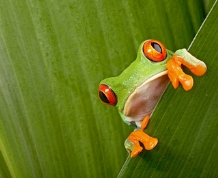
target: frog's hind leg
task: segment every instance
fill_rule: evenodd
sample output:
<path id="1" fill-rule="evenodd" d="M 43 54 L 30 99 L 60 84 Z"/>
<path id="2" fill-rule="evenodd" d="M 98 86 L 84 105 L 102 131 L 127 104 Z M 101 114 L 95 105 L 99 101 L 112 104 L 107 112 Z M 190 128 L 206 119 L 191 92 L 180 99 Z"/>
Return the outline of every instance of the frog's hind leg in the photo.
<path id="1" fill-rule="evenodd" d="M 136 156 L 141 152 L 143 148 L 140 144 L 140 142 L 141 142 L 146 150 L 150 150 L 154 148 L 157 144 L 158 143 L 158 139 L 156 138 L 154 138 L 145 133 L 141 130 L 136 130 L 132 132 L 127 139 L 132 145 L 131 153 L 131 157 L 135 157 Z"/>
<path id="2" fill-rule="evenodd" d="M 150 150 L 154 148 L 157 144 L 158 143 L 158 139 L 154 138 L 143 132 L 142 133 L 143 139 L 140 140 L 143 144 L 146 150 Z M 140 130 L 143 131 L 146 127 L 147 126 L 150 119 L 150 118 L 149 114 L 148 116 L 146 116 L 143 120 L 141 124 L 141 126 Z"/>
<path id="3" fill-rule="evenodd" d="M 150 116 L 148 114 L 142 121 L 140 130 L 142 130 L 143 131 L 147 126 L 150 119 Z"/>
<path id="4" fill-rule="evenodd" d="M 131 142 L 133 143 L 133 148 L 130 155 L 131 157 L 132 158 L 133 158 L 139 154 L 140 153 L 142 153 L 140 152 L 144 149 L 142 148 L 144 147 L 140 146 L 140 142 L 136 140 L 132 140 Z"/>
<path id="5" fill-rule="evenodd" d="M 148 124 L 150 116 L 146 116 L 143 120 L 141 124 L 141 125 L 140 129 L 136 130 L 131 133 L 130 134 L 126 140 L 124 144 L 126 149 L 131 152 L 130 155 L 132 158 L 138 155 L 143 149 L 143 148 L 140 144 L 140 143 L 143 144 L 143 145 L 146 150 L 150 150 L 154 148 L 157 144 L 158 143 L 158 139 L 150 136 L 143 131 L 144 129 Z"/>
<path id="6" fill-rule="evenodd" d="M 157 145 L 158 141 L 158 139 L 150 136 L 146 134 L 144 135 L 144 139 L 141 141 L 144 146 L 146 150 L 151 150 Z"/>

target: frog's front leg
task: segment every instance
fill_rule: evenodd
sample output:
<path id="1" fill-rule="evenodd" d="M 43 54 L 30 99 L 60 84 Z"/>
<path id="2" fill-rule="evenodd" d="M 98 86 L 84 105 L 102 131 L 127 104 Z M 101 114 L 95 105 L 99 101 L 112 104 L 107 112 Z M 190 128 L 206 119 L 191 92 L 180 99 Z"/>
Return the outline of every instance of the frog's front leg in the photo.
<path id="1" fill-rule="evenodd" d="M 206 71 L 207 69 L 205 63 L 199 60 L 193 56 L 185 49 L 180 49 L 182 50 L 177 50 L 173 56 L 167 63 L 168 75 L 172 84 L 174 88 L 177 88 L 180 82 L 185 90 L 190 90 L 193 86 L 193 80 L 192 76 L 188 75 L 184 73 L 181 67 L 181 65 L 183 65 L 190 69 L 190 71 L 194 74 L 198 76 L 202 76 Z"/>
<path id="2" fill-rule="evenodd" d="M 143 149 L 143 148 L 140 144 L 141 142 L 146 150 L 150 150 L 154 148 L 157 144 L 158 143 L 158 139 L 151 137 L 147 134 L 143 132 L 144 129 L 147 125 L 149 121 L 149 116 L 146 116 L 143 120 L 141 126 L 142 127 L 138 130 L 133 131 L 128 137 L 125 142 L 125 148 L 131 152 L 130 155 L 132 158 L 138 155 Z"/>

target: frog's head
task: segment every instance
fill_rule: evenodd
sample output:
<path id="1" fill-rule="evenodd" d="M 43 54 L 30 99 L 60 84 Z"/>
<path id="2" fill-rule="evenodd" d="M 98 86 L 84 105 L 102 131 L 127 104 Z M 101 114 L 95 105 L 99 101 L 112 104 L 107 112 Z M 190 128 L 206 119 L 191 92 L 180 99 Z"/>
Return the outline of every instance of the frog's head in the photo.
<path id="1" fill-rule="evenodd" d="M 105 79 L 100 83 L 99 90 L 99 97 L 105 104 L 116 106 L 122 118 L 126 123 L 135 125 L 139 126 L 144 117 L 151 114 L 154 108 L 160 97 L 164 91 L 168 83 L 166 63 L 172 56 L 172 53 L 166 49 L 162 43 L 156 40 L 147 40 L 141 44 L 139 48 L 137 57 L 135 61 L 118 76 Z"/>

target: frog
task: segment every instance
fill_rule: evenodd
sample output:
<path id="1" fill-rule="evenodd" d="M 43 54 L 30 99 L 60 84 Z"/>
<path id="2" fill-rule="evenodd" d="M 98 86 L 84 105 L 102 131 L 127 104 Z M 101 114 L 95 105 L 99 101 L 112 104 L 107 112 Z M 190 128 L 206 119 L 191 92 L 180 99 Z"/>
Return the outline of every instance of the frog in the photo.
<path id="1" fill-rule="evenodd" d="M 117 107 L 119 114 L 124 122 L 129 125 L 135 126 L 135 130 L 130 133 L 124 143 L 126 150 L 130 153 L 130 157 L 133 158 L 137 156 L 143 149 L 148 150 L 152 150 L 158 143 L 158 139 L 148 135 L 144 130 L 147 126 L 154 110 L 156 106 L 170 82 L 172 83 L 173 88 L 177 89 L 180 84 L 185 91 L 189 91 L 193 88 L 194 82 L 193 77 L 184 72 L 183 68 L 186 67 L 196 76 L 200 76 L 204 75 L 207 69 L 206 64 L 191 54 L 184 48 L 178 50 L 174 52 L 167 50 L 163 43 L 158 40 L 149 39 L 142 42 L 139 47 L 136 59 L 119 75 L 114 77 L 110 77 L 102 80 L 99 85 L 98 91 L 98 95 L 101 101 L 106 104 Z"/>

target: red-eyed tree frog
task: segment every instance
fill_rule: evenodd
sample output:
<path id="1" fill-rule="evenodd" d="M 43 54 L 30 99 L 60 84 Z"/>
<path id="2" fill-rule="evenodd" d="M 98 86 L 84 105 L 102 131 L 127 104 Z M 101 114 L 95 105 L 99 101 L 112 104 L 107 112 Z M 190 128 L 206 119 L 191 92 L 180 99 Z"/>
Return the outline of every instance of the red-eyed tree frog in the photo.
<path id="1" fill-rule="evenodd" d="M 176 89 L 180 82 L 185 91 L 190 90 L 193 86 L 193 79 L 191 76 L 184 73 L 181 67 L 183 65 L 190 69 L 192 73 L 198 76 L 202 76 L 207 70 L 205 63 L 192 56 L 186 49 L 179 49 L 174 53 L 166 49 L 162 43 L 156 40 L 145 40 L 140 46 L 136 60 L 118 76 L 105 79 L 100 82 L 98 93 L 100 99 L 106 104 L 116 106 L 123 121 L 129 125 L 133 125 L 137 128 L 129 135 L 124 144 L 126 149 L 130 152 L 130 156 L 133 157 L 137 156 L 143 149 L 142 144 L 146 150 L 152 150 L 157 144 L 159 139 L 150 136 L 143 132 L 149 121 L 149 118 L 153 111 L 156 105 L 166 88 L 170 80 L 174 88 Z"/>

